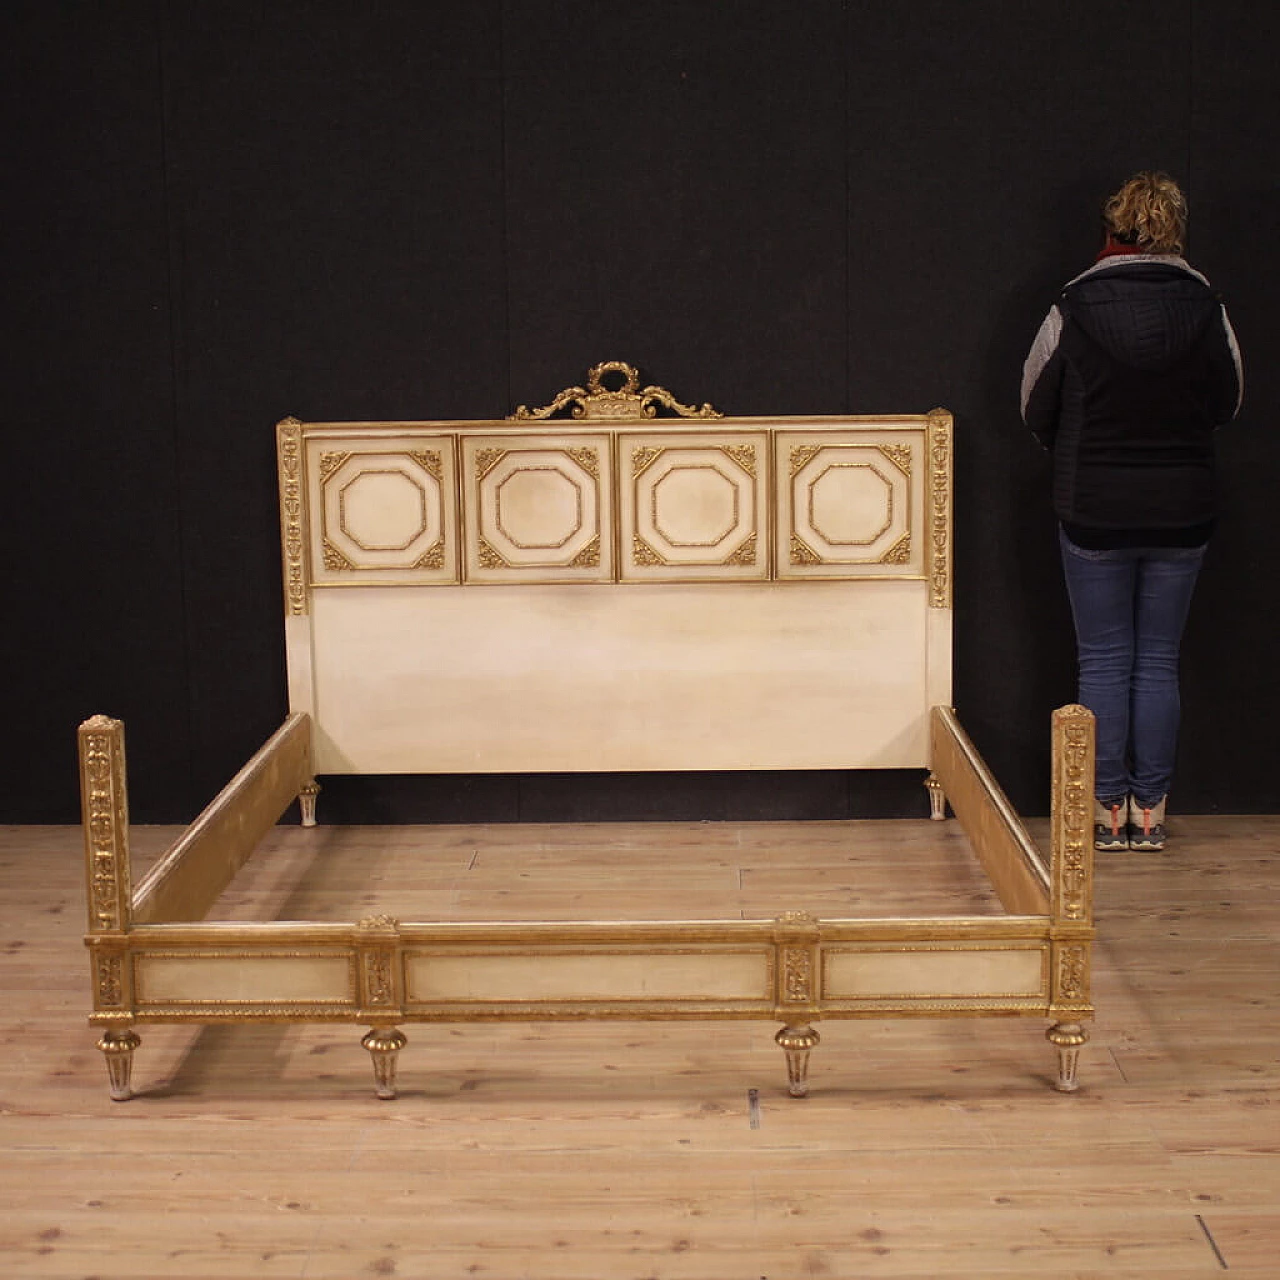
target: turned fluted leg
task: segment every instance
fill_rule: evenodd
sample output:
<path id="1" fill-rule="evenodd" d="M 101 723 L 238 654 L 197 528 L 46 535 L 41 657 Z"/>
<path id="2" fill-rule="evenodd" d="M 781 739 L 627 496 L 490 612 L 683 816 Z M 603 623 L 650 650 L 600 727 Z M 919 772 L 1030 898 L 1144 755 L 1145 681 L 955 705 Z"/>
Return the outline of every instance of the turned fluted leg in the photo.
<path id="1" fill-rule="evenodd" d="M 810 1052 L 820 1041 L 819 1033 L 810 1025 L 784 1027 L 775 1036 L 775 1041 L 783 1050 L 786 1058 L 788 1078 L 788 1093 L 794 1097 L 805 1097 L 808 1093 L 807 1077 Z"/>
<path id="2" fill-rule="evenodd" d="M 1054 1088 L 1064 1092 L 1072 1092 L 1078 1090 L 1077 1071 L 1080 1049 L 1089 1039 L 1088 1033 L 1080 1023 L 1065 1022 L 1055 1024 L 1046 1031 L 1046 1038 L 1057 1047 L 1059 1055 L 1059 1074 Z"/>
<path id="3" fill-rule="evenodd" d="M 374 1028 L 362 1038 L 362 1044 L 371 1054 L 375 1078 L 377 1097 L 381 1099 L 394 1099 L 396 1095 L 396 1069 L 398 1053 L 407 1042 L 406 1036 L 396 1028 Z"/>
<path id="4" fill-rule="evenodd" d="M 301 788 L 298 798 L 301 812 L 301 826 L 306 827 L 314 827 L 316 823 L 316 809 L 317 797 L 321 787 L 313 780 Z"/>
<path id="5" fill-rule="evenodd" d="M 106 1031 L 97 1043 L 97 1047 L 103 1052 L 109 1075 L 111 1098 L 116 1101 L 125 1101 L 133 1096 L 131 1081 L 134 1052 L 140 1044 L 140 1037 L 130 1029 L 121 1032 Z"/>
<path id="6" fill-rule="evenodd" d="M 931 773 L 926 779 L 923 785 L 928 789 L 931 811 L 930 816 L 933 821 L 941 821 L 945 819 L 946 813 L 946 798 L 942 785 L 935 775 Z"/>

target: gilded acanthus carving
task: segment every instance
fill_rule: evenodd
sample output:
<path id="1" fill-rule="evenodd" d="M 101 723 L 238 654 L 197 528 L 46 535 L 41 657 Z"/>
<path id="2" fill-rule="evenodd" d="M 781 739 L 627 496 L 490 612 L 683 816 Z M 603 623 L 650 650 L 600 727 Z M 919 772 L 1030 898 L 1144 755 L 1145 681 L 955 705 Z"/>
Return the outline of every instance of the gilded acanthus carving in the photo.
<path id="1" fill-rule="evenodd" d="M 785 999 L 789 1001 L 807 1001 L 812 999 L 812 954 L 809 948 L 789 947 L 783 949 L 782 956 L 783 987 Z"/>
<path id="2" fill-rule="evenodd" d="M 796 535 L 792 534 L 790 540 L 790 562 L 794 565 L 816 565 L 822 563 L 822 559 Z"/>
<path id="3" fill-rule="evenodd" d="M 751 444 L 733 444 L 721 446 L 721 451 L 725 454 L 747 473 L 754 478 L 757 474 L 756 447 Z"/>
<path id="4" fill-rule="evenodd" d="M 568 408 L 573 419 L 586 420 L 654 419 L 660 405 L 683 418 L 714 419 L 723 416 L 708 403 L 695 407 L 683 404 L 664 388 L 652 385 L 638 391 L 638 370 L 622 361 L 605 361 L 589 370 L 587 388 L 572 386 L 561 391 L 550 404 L 538 409 L 520 405 L 511 417 L 515 420 L 535 420 L 548 418 Z M 612 373 L 621 374 L 624 382 L 620 388 L 612 390 L 604 386 L 603 377 Z"/>
<path id="5" fill-rule="evenodd" d="M 656 567 L 666 565 L 665 559 L 660 555 L 639 535 L 633 535 L 632 544 L 632 556 L 633 564 L 646 567 Z"/>
<path id="6" fill-rule="evenodd" d="M 1056 1000 L 1069 1003 L 1081 1003 L 1089 1000 L 1089 953 L 1087 948 L 1081 945 L 1061 946 L 1059 950 Z"/>
<path id="7" fill-rule="evenodd" d="M 326 537 L 322 542 L 322 551 L 325 568 L 334 571 L 349 571 L 354 569 L 354 564 Z"/>
<path id="8" fill-rule="evenodd" d="M 104 1007 L 119 1006 L 123 998 L 123 973 L 122 960 L 119 955 L 99 955 L 97 962 L 97 1004 Z"/>
<path id="9" fill-rule="evenodd" d="M 412 566 L 416 569 L 429 569 L 433 570 L 443 568 L 445 561 L 445 548 L 442 540 L 437 540 Z"/>
<path id="10" fill-rule="evenodd" d="M 665 451 L 661 448 L 650 446 L 636 446 L 632 452 L 632 472 L 633 478 L 638 477 Z"/>
<path id="11" fill-rule="evenodd" d="M 301 438 L 302 424 L 297 419 L 286 418 L 278 426 L 278 438 L 282 535 L 285 587 L 285 612 L 291 616 L 306 615 L 307 607 L 302 519 L 301 470 Z"/>
<path id="12" fill-rule="evenodd" d="M 600 540 L 598 535 L 594 535 L 587 544 L 570 562 L 570 568 L 597 568 L 600 563 Z"/>
<path id="13" fill-rule="evenodd" d="M 892 564 L 904 564 L 910 560 L 911 552 L 911 535 L 907 532 L 881 557 L 881 563 Z"/>
<path id="14" fill-rule="evenodd" d="M 489 569 L 501 569 L 510 567 L 509 563 L 481 536 L 477 541 L 477 557 L 481 567 Z"/>
<path id="15" fill-rule="evenodd" d="M 566 449 L 566 452 L 580 467 L 594 478 L 599 479 L 600 465 L 598 452 L 595 448 L 578 447 Z"/>
<path id="16" fill-rule="evenodd" d="M 793 477 L 822 450 L 820 445 L 801 445 L 791 446 L 789 460 L 790 473 Z"/>
<path id="17" fill-rule="evenodd" d="M 322 483 L 326 482 L 351 456 L 351 452 L 337 451 L 320 453 L 320 474 Z"/>
<path id="18" fill-rule="evenodd" d="M 506 454 L 506 450 L 499 448 L 481 448 L 476 451 L 474 460 L 477 479 L 483 479 Z"/>
<path id="19" fill-rule="evenodd" d="M 434 450 L 424 450 L 422 451 L 409 451 L 408 456 L 417 463 L 429 474 L 439 482 L 443 479 L 443 469 L 440 451 Z"/>
<path id="20" fill-rule="evenodd" d="M 754 533 L 749 535 L 739 547 L 725 559 L 724 564 L 734 566 L 754 566 L 757 561 L 757 537 Z"/>
<path id="21" fill-rule="evenodd" d="M 880 444 L 879 449 L 894 465 L 906 475 L 910 477 L 912 470 L 912 451 L 910 445 L 902 444 Z"/>

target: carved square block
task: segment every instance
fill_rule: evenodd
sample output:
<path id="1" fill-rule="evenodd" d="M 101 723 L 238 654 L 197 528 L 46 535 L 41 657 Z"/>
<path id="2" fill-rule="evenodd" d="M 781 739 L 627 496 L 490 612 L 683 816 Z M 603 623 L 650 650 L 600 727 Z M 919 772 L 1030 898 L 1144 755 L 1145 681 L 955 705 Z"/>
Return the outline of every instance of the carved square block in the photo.
<path id="1" fill-rule="evenodd" d="M 312 586 L 447 584 L 458 582 L 458 549 L 453 442 L 448 436 L 405 435 L 375 439 L 334 436 L 309 437 L 305 449 L 309 507 L 312 514 L 310 557 Z"/>
<path id="2" fill-rule="evenodd" d="M 777 571 L 779 579 L 846 578 L 922 578 L 925 573 L 926 542 L 922 524 L 926 454 L 922 430 L 896 429 L 890 424 L 869 424 L 865 428 L 831 431 L 781 431 L 775 436 Z"/>
<path id="3" fill-rule="evenodd" d="M 610 447 L 607 434 L 571 436 L 463 436 L 461 443 L 465 580 L 480 583 L 606 582 L 613 580 L 612 495 Z"/>
<path id="4" fill-rule="evenodd" d="M 768 438 L 764 431 L 650 432 L 621 433 L 619 437 L 619 492 L 620 578 L 625 581 L 724 580 L 765 580 L 769 575 L 768 516 Z"/>

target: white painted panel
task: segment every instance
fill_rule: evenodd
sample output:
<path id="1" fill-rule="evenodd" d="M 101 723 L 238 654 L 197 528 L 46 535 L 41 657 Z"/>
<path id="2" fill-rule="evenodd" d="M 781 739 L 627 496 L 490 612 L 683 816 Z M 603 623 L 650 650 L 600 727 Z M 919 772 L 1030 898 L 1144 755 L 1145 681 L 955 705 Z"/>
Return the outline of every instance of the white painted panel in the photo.
<path id="1" fill-rule="evenodd" d="M 474 1001 L 504 1003 L 574 1000 L 651 1001 L 685 999 L 712 1000 L 767 1000 L 771 998 L 768 953 L 706 954 L 529 954 L 412 956 L 407 959 L 408 1002 Z"/>
<path id="2" fill-rule="evenodd" d="M 927 587 L 922 581 L 867 581 L 852 583 L 439 587 L 314 593 L 313 610 L 318 773 L 484 772 L 893 767 L 925 766 L 928 747 L 926 671 Z"/>
<path id="3" fill-rule="evenodd" d="M 1023 949 L 885 950 L 827 951 L 824 956 L 823 996 L 827 1000 L 906 997 L 948 999 L 986 997 L 1037 997 L 1044 992 L 1044 949 Z"/>
<path id="4" fill-rule="evenodd" d="M 341 1002 L 353 999 L 351 962 L 347 956 L 274 956 L 150 955 L 143 953 L 135 959 L 135 980 L 140 1004 L 191 1003 Z"/>

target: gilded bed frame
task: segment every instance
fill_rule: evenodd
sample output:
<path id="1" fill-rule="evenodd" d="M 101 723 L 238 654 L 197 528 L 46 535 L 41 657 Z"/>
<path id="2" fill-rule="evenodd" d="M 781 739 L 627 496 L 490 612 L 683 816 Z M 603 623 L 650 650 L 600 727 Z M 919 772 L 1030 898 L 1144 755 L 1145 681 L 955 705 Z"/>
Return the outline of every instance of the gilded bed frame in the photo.
<path id="1" fill-rule="evenodd" d="M 960 1016 L 1046 1016 L 1058 1057 L 1057 1088 L 1072 1091 L 1091 1013 L 1093 718 L 1084 707 L 1066 706 L 1053 714 L 1050 851 L 1041 853 L 962 728 L 950 705 L 952 420 L 942 409 L 922 416 L 734 419 L 679 403 L 661 387 L 639 388 L 634 368 L 609 361 L 546 406 L 497 422 L 278 424 L 278 446 L 290 712 L 284 723 L 134 889 L 131 883 L 123 725 L 98 715 L 79 728 L 93 1008 L 114 1099 L 128 1099 L 139 1024 L 284 1021 L 364 1024 L 379 1098 L 393 1098 L 404 1023 L 568 1019 L 764 1019 L 779 1022 L 791 1094 L 802 1097 L 819 1019 Z M 824 920 L 785 910 L 770 920 L 511 922 L 205 922 L 205 913 L 295 797 L 314 826 L 318 774 L 904 767 L 925 767 L 934 819 L 950 804 L 1000 900 L 1002 916 Z"/>

